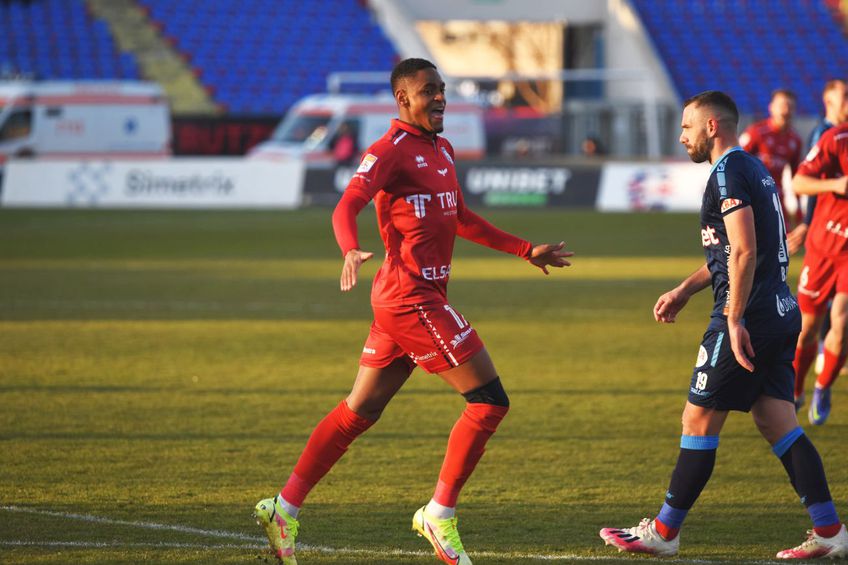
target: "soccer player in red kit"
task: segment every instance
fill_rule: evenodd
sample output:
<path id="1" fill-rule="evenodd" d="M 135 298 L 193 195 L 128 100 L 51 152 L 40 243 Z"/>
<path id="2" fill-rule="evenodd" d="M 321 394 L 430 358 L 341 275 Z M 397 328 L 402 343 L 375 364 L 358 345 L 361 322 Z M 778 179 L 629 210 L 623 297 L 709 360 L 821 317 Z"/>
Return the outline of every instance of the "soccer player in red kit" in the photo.
<path id="1" fill-rule="evenodd" d="M 794 391 L 796 411 L 801 409 L 805 401 L 805 376 L 815 358 L 815 373 L 821 373 L 824 365 L 824 339 L 830 328 L 829 309 L 822 313 L 823 320 L 818 334 L 810 334 L 811 327 L 802 330 L 795 359 L 796 378 Z M 825 131 L 848 120 L 848 83 L 840 78 L 826 81 L 822 95 L 825 114 L 810 134 L 807 145 L 808 152 L 813 149 Z M 790 255 L 796 253 L 804 243 L 808 229 L 812 222 L 816 205 L 817 196 L 808 196 L 804 221 L 800 224 L 788 235 L 787 240 Z M 818 347 L 814 346 L 818 335 Z"/>
<path id="2" fill-rule="evenodd" d="M 788 164 L 793 175 L 796 172 L 802 155 L 802 141 L 799 135 L 792 129 L 791 124 L 796 104 L 796 95 L 787 89 L 778 89 L 773 92 L 768 108 L 769 117 L 750 125 L 740 137 L 739 141 L 744 150 L 758 157 L 764 164 L 776 183 L 785 219 L 790 220 L 793 227 L 801 223 L 803 219 L 803 213 L 798 205 L 795 214 L 789 215 L 787 208 L 782 183 L 784 168 Z"/>
<path id="3" fill-rule="evenodd" d="M 342 292 L 355 287 L 360 266 L 374 254 L 361 250 L 357 238 L 356 216 L 373 198 L 380 232 L 386 251 L 385 259 L 373 282 L 371 298 L 374 319 L 360 359 L 360 368 L 351 393 L 317 425 L 280 495 L 258 502 L 255 514 L 258 523 L 264 527 L 273 551 L 285 564 L 296 564 L 294 553 L 298 511 L 308 493 L 342 456 L 354 439 L 373 425 L 396 392 L 403 386 L 416 364 L 429 373 L 436 373 L 466 399 L 467 405 L 452 430 L 434 494 L 429 503 L 415 512 L 412 527 L 432 544 L 438 558 L 451 565 L 471 565 L 471 561 L 463 547 L 457 529 L 455 507 L 460 491 L 484 452 L 485 445 L 509 409 L 509 400 L 480 337 L 463 315 L 446 301 L 455 236 L 527 259 L 546 274 L 548 266 L 561 267 L 569 265 L 563 243 L 536 245 L 496 228 L 466 208 L 454 168 L 454 149 L 441 135 L 445 106 L 444 83 L 432 62 L 421 59 L 405 59 L 392 71 L 391 84 L 400 115 L 383 137 L 369 147 L 333 214 L 333 229 L 345 260 L 340 281 Z"/>
<path id="4" fill-rule="evenodd" d="M 841 124 L 826 131 L 807 156 L 793 180 L 793 189 L 798 193 L 817 197 L 816 209 L 806 239 L 807 251 L 799 280 L 798 299 L 802 315 L 802 328 L 796 352 L 796 375 L 806 374 L 816 351 L 816 339 L 826 314 L 828 300 L 832 299 L 831 316 L 831 328 L 825 337 L 824 350 L 824 367 L 817 379 L 808 415 L 810 422 L 816 425 L 824 424 L 829 415 L 831 406 L 831 387 L 848 357 L 848 197 L 848 124 Z"/>

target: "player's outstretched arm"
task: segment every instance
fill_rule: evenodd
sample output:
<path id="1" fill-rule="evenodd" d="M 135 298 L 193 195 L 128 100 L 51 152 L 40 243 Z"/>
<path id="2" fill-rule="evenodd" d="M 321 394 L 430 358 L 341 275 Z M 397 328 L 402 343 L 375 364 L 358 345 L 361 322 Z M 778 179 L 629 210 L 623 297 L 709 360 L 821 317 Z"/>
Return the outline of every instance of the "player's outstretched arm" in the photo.
<path id="1" fill-rule="evenodd" d="M 685 306 L 693 295 L 711 284 L 711 276 L 706 264 L 689 276 L 678 286 L 660 296 L 654 307 L 653 312 L 656 321 L 662 323 L 675 323 L 677 315 Z"/>
<path id="2" fill-rule="evenodd" d="M 564 251 L 564 241 L 557 244 L 542 244 L 533 246 L 530 242 L 499 229 L 466 207 L 460 191 L 459 196 L 457 235 L 468 240 L 493 249 L 525 258 L 532 264 L 542 270 L 545 274 L 549 274 L 547 267 L 553 267 L 560 268 L 571 264 L 566 258 L 574 255 L 573 251 Z"/>
<path id="3" fill-rule="evenodd" d="M 831 192 L 841 195 L 848 193 L 848 176 L 829 179 L 823 179 L 801 174 L 796 174 L 792 180 L 792 188 L 795 193 L 799 195 L 810 195 L 812 196 L 824 193 Z"/>
<path id="4" fill-rule="evenodd" d="M 574 252 L 564 250 L 565 243 L 561 242 L 557 244 L 542 244 L 534 246 L 528 258 L 529 262 L 543 271 L 545 275 L 549 274 L 547 267 L 551 267 L 560 268 L 572 265 L 566 258 L 573 256 Z"/>

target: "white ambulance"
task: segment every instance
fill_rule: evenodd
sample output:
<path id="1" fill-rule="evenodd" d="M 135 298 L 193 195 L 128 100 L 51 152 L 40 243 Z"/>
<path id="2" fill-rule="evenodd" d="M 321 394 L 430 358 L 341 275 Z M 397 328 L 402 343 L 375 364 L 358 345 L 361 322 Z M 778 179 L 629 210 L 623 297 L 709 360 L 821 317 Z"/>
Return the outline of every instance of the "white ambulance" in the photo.
<path id="1" fill-rule="evenodd" d="M 11 157 L 61 157 L 65 158 L 142 157 L 166 156 L 170 154 L 171 127 L 169 106 L 160 85 L 152 83 L 129 81 L 49 81 L 41 82 L 16 81 L 0 83 L 0 167 Z"/>
<path id="2" fill-rule="evenodd" d="M 361 153 L 387 131 L 390 125 L 390 120 L 398 116 L 396 103 L 391 95 L 361 95 L 319 94 L 305 97 L 296 103 L 289 111 L 269 140 L 254 147 L 248 154 L 249 158 L 280 160 L 293 159 L 303 159 L 309 168 L 329 168 L 336 164 L 333 149 L 341 131 L 351 131 L 355 138 L 357 154 Z M 444 135 L 451 143 L 459 159 L 478 159 L 483 157 L 485 152 L 485 135 L 482 109 L 476 104 L 448 100 L 444 121 Z"/>

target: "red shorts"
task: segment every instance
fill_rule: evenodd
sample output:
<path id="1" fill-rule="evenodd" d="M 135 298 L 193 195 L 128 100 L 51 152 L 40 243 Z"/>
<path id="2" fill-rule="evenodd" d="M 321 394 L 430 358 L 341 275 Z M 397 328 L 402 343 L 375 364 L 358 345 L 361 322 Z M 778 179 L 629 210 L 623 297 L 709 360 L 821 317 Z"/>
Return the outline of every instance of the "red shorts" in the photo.
<path id="1" fill-rule="evenodd" d="M 808 251 L 805 257 L 803 267 L 799 278 L 798 297 L 799 307 L 803 313 L 819 315 L 826 311 L 828 301 L 837 293 L 848 293 L 848 257 L 836 257 Z"/>
<path id="2" fill-rule="evenodd" d="M 444 302 L 411 306 L 389 307 L 373 307 L 374 319 L 360 359 L 360 364 L 367 367 L 380 368 L 386 367 L 396 359 L 403 358 L 412 369 L 416 364 L 429 373 L 439 373 L 458 366 L 469 360 L 485 347 L 477 333 L 459 312 Z"/>

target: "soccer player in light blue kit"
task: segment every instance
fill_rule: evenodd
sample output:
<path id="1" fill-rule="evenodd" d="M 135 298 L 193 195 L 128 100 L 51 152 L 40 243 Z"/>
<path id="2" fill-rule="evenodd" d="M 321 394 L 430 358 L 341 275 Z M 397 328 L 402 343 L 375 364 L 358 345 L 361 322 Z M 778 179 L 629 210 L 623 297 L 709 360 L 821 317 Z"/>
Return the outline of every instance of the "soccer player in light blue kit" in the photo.
<path id="1" fill-rule="evenodd" d="M 731 409 L 751 413 L 755 424 L 782 463 L 796 491 L 815 524 L 807 540 L 799 546 L 779 552 L 777 558 L 798 559 L 848 556 L 848 532 L 840 521 L 832 500 L 820 457 L 798 423 L 793 402 L 794 373 L 792 365 L 796 340 L 800 329 L 799 307 L 787 284 L 788 259 L 785 226 L 774 180 L 760 161 L 738 147 L 736 105 L 730 97 L 719 91 L 706 91 L 684 102 L 681 140 L 694 163 L 708 161 L 713 164 L 701 207 L 701 239 L 707 262 L 675 288 L 661 296 L 653 309 L 656 321 L 671 324 L 692 295 L 712 285 L 715 303 L 697 358 L 682 419 L 683 425 L 680 452 L 663 505 L 656 519 L 645 519 L 638 525 L 628 529 L 603 528 L 599 534 L 606 543 L 625 551 L 667 556 L 678 553 L 681 524 L 708 481 L 713 470 L 720 431 Z"/>

